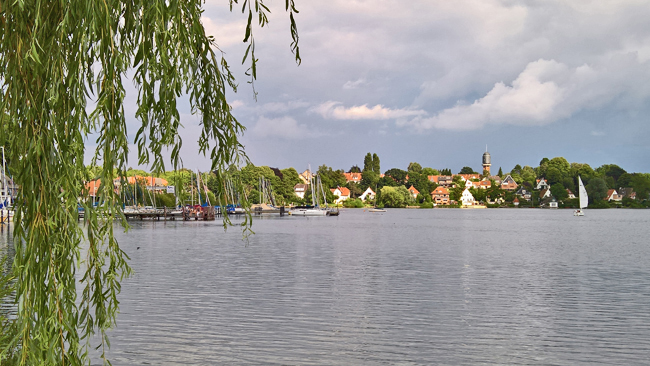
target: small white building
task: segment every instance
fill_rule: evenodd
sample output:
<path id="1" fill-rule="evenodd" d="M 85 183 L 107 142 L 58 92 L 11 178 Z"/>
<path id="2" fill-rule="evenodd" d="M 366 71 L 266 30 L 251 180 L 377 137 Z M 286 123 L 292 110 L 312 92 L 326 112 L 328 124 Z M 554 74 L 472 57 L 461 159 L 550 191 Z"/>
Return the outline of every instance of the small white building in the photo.
<path id="1" fill-rule="evenodd" d="M 335 200 L 336 205 L 337 204 L 341 203 L 344 201 L 350 198 L 350 191 L 348 188 L 344 187 L 338 187 L 335 189 L 330 189 L 333 194 L 334 195 L 339 197 Z"/>
<path id="2" fill-rule="evenodd" d="M 475 204 L 475 200 L 472 194 L 470 193 L 468 188 L 466 188 L 463 192 L 460 200 L 461 200 L 463 206 L 471 206 Z"/>
<path id="3" fill-rule="evenodd" d="M 299 198 L 304 199 L 305 194 L 307 190 L 308 190 L 310 186 L 307 184 L 296 184 L 294 187 L 294 194 L 299 197 Z"/>
<path id="4" fill-rule="evenodd" d="M 535 190 L 541 190 L 550 188 L 550 186 L 544 177 L 536 180 L 536 185 Z"/>
<path id="5" fill-rule="evenodd" d="M 374 200 L 375 198 L 376 193 L 369 187 L 368 187 L 361 196 L 358 197 L 363 201 L 366 201 L 367 199 Z"/>

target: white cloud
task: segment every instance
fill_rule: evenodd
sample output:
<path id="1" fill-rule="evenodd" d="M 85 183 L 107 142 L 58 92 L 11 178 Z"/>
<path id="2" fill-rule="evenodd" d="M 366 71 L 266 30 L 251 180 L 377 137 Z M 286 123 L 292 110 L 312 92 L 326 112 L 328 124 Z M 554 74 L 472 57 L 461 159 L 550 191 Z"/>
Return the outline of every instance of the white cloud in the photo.
<path id="1" fill-rule="evenodd" d="M 352 89 L 356 89 L 360 86 L 366 83 L 365 79 L 360 78 L 355 81 L 348 81 L 343 85 L 343 89 L 348 89 L 348 90 Z"/>
<path id="2" fill-rule="evenodd" d="M 464 130 L 477 129 L 489 124 L 526 125 L 546 125 L 568 117 L 582 110 L 596 110 L 610 103 L 623 94 L 641 100 L 650 96 L 650 91 L 644 84 L 634 80 L 639 78 L 646 79 L 650 74 L 649 64 L 637 62 L 635 55 L 619 55 L 600 65 L 594 66 L 584 65 L 573 68 L 553 60 L 539 60 L 528 64 L 510 86 L 498 81 L 486 95 L 470 104 L 460 104 L 442 111 L 431 117 L 420 117 L 407 121 L 400 121 L 399 125 L 415 126 L 419 131 L 434 128 Z"/>
<path id="3" fill-rule="evenodd" d="M 206 34 L 215 38 L 216 43 L 222 50 L 226 47 L 234 45 L 242 42 L 245 31 L 246 24 L 240 21 L 236 21 L 227 23 L 220 23 L 213 21 L 210 17 L 203 15 L 201 17 L 201 21 L 205 29 Z"/>
<path id="4" fill-rule="evenodd" d="M 366 104 L 347 108 L 343 107 L 340 102 L 329 101 L 311 109 L 311 111 L 318 113 L 326 119 L 349 120 L 379 120 L 394 119 L 417 116 L 426 114 L 424 110 L 404 109 L 391 109 L 379 104 L 369 108 Z"/>
<path id="5" fill-rule="evenodd" d="M 231 101 L 230 105 L 233 110 L 236 109 L 240 108 L 245 106 L 245 103 L 243 101 L 239 100 L 236 100 L 232 102 Z"/>
<path id="6" fill-rule="evenodd" d="M 294 110 L 307 108 L 311 105 L 306 102 L 299 100 L 294 100 L 286 102 L 276 102 L 266 103 L 262 105 L 257 110 L 262 114 L 271 112 L 272 113 L 283 113 Z"/>
<path id="7" fill-rule="evenodd" d="M 284 139 L 299 139 L 315 137 L 320 134 L 310 130 L 305 124 L 299 124 L 294 118 L 287 116 L 276 118 L 268 118 L 263 116 L 258 119 L 257 124 L 253 127 L 251 131 L 255 136 L 267 138 L 272 137 Z"/>

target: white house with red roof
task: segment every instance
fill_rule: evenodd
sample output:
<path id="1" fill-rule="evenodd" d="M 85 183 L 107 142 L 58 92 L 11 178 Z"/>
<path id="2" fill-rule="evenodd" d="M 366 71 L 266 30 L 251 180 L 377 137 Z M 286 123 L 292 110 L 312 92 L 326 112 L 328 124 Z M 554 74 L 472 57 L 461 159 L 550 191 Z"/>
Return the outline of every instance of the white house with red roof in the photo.
<path id="1" fill-rule="evenodd" d="M 535 190 L 541 190 L 550 188 L 550 186 L 544 177 L 539 179 L 536 179 L 536 185 Z"/>
<path id="2" fill-rule="evenodd" d="M 572 191 L 568 189 L 566 189 L 568 195 L 568 199 L 575 199 L 576 197 Z"/>
<path id="3" fill-rule="evenodd" d="M 361 201 L 365 201 L 368 199 L 372 200 L 374 199 L 376 194 L 375 193 L 369 186 L 364 192 L 363 194 L 359 196 L 359 199 L 363 200 Z"/>
<path id="4" fill-rule="evenodd" d="M 338 187 L 335 189 L 330 189 L 333 194 L 338 197 L 335 201 L 336 204 L 342 203 L 344 201 L 350 198 L 350 191 L 348 188 L 344 187 Z"/>
<path id="5" fill-rule="evenodd" d="M 605 200 L 610 201 L 621 201 L 622 199 L 622 198 L 617 192 L 615 189 L 609 189 L 605 198 Z"/>
<path id="6" fill-rule="evenodd" d="M 411 186 L 408 190 L 411 194 L 413 198 L 416 198 L 417 196 L 420 192 L 413 186 Z"/>

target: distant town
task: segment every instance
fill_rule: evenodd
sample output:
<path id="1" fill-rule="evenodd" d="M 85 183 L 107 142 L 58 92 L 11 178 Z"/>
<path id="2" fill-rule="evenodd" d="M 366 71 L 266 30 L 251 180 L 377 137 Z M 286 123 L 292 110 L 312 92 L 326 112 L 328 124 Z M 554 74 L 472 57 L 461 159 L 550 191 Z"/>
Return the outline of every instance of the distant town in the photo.
<path id="1" fill-rule="evenodd" d="M 650 207 L 650 173 L 631 173 L 614 164 L 606 164 L 594 169 L 585 163 L 569 163 L 564 157 L 543 158 L 537 167 L 516 165 L 509 171 L 503 171 L 501 167 L 495 170 L 490 153 L 486 152 L 476 160 L 481 162 L 482 171 L 478 172 L 467 165 L 454 174 L 450 169 L 436 169 L 411 162 L 405 169 L 393 168 L 382 171 L 378 155 L 369 153 L 363 158 L 363 164 L 336 170 L 324 164 L 313 171 L 308 169 L 299 171 L 292 167 L 283 169 L 249 164 L 239 169 L 234 168 L 218 177 L 212 172 L 195 172 L 185 169 L 167 172 L 157 176 L 142 170 L 128 169 L 126 179 L 115 179 L 114 186 L 126 183 L 132 187 L 123 194 L 125 202 L 135 205 L 166 207 L 209 203 L 213 205 L 238 205 L 245 201 L 251 204 L 270 204 L 278 206 L 308 206 L 313 205 L 355 208 L 371 207 L 412 208 L 449 208 L 453 207 L 476 208 L 516 207 L 555 208 L 578 208 L 578 176 L 588 191 L 589 208 L 608 208 L 612 207 L 645 208 Z M 102 183 L 99 176 L 100 167 L 87 166 L 85 187 L 91 200 L 100 200 L 99 189 Z M 16 188 L 8 176 L 2 188 L 2 197 L 15 196 Z"/>

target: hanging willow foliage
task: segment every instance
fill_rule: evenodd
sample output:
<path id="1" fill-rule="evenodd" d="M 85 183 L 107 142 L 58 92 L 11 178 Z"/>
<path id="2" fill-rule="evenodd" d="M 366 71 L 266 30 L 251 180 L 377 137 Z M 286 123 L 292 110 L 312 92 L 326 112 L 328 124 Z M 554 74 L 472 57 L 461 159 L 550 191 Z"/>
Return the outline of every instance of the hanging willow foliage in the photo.
<path id="1" fill-rule="evenodd" d="M 246 158 L 238 138 L 245 128 L 232 116 L 225 94 L 228 87 L 237 89 L 225 59 L 216 53 L 214 40 L 206 35 L 201 21 L 202 0 L 0 0 L 0 65 L 2 144 L 9 147 L 8 163 L 19 190 L 15 205 L 14 241 L 16 248 L 13 270 L 18 311 L 16 323 L 17 334 L 8 348 L 19 350 L 20 363 L 26 365 L 80 365 L 89 362 L 88 352 L 91 335 L 98 333 L 100 351 L 109 345 L 105 332 L 115 322 L 121 278 L 130 273 L 126 255 L 120 248 L 113 235 L 115 217 L 126 225 L 120 208 L 122 202 L 111 184 L 102 184 L 98 193 L 104 200 L 96 209 L 89 204 L 83 184 L 85 141 L 90 134 L 98 134 L 95 162 L 101 164 L 100 180 L 107 183 L 125 175 L 128 145 L 123 82 L 130 76 L 138 92 L 136 117 L 142 124 L 135 137 L 139 155 L 139 164 L 150 164 L 155 171 L 164 170 L 162 150 L 171 147 L 173 168 L 178 170 L 181 141 L 178 131 L 181 124 L 176 99 L 188 94 L 193 112 L 201 115 L 202 133 L 198 142 L 200 153 L 211 155 L 213 170 L 224 171 L 231 164 Z M 252 82 L 256 76 L 255 42 L 252 33 L 254 24 L 266 25 L 268 9 L 261 0 L 229 0 L 231 8 L 236 4 L 249 17 L 244 40 L 249 46 L 244 57 Z M 298 39 L 294 18 L 296 11 L 292 0 L 286 0 L 285 10 L 289 13 L 294 55 L 299 63 Z M 87 225 L 84 229 L 77 222 L 78 201 L 84 206 Z M 89 244 L 83 253 L 80 244 L 85 241 Z"/>

